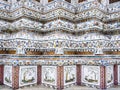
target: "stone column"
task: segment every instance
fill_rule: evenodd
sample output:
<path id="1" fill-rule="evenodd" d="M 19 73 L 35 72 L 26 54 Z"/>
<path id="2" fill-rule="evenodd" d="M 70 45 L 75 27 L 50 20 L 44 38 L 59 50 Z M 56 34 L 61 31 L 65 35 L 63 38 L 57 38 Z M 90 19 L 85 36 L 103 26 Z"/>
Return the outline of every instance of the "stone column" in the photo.
<path id="1" fill-rule="evenodd" d="M 95 0 L 87 0 L 88 2 L 93 1 L 97 1 Z"/>
<path id="2" fill-rule="evenodd" d="M 17 0 L 9 0 L 9 2 L 13 4 L 17 2 Z"/>
<path id="3" fill-rule="evenodd" d="M 4 85 L 3 84 L 4 72 L 4 65 L 0 65 L 0 85 Z"/>
<path id="4" fill-rule="evenodd" d="M 16 89 L 20 88 L 19 87 L 19 66 L 13 66 L 12 69 L 12 86 L 13 90 Z"/>
<path id="5" fill-rule="evenodd" d="M 71 4 L 75 5 L 78 4 L 78 0 L 71 0 Z"/>
<path id="6" fill-rule="evenodd" d="M 118 85 L 118 65 L 116 64 L 115 63 L 113 71 L 114 73 L 114 85 Z"/>
<path id="7" fill-rule="evenodd" d="M 42 70 L 41 71 L 42 68 L 39 64 L 37 67 L 37 84 L 40 85 L 41 84 L 41 80 Z"/>
<path id="8" fill-rule="evenodd" d="M 48 0 L 40 0 L 40 3 L 44 5 L 48 3 Z"/>
<path id="9" fill-rule="evenodd" d="M 76 69 L 77 76 L 77 85 L 81 85 L 81 65 L 79 64 L 77 65 L 76 66 L 77 71 Z"/>
<path id="10" fill-rule="evenodd" d="M 101 4 L 105 5 L 103 6 L 109 5 L 109 0 L 101 0 Z"/>
<path id="11" fill-rule="evenodd" d="M 58 66 L 57 69 L 57 90 L 62 90 L 64 87 L 64 67 L 62 66 Z"/>
<path id="12" fill-rule="evenodd" d="M 102 89 L 106 89 L 106 67 L 104 66 L 100 66 L 100 88 Z"/>

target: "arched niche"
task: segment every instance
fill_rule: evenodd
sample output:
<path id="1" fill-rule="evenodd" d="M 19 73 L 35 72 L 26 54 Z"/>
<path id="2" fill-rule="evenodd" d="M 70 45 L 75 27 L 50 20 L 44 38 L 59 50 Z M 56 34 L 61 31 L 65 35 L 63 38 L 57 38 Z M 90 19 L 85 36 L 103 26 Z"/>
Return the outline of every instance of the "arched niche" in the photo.
<path id="1" fill-rule="evenodd" d="M 109 0 L 110 5 L 112 3 L 114 3 L 120 1 L 120 0 Z"/>
<path id="2" fill-rule="evenodd" d="M 7 0 L 2 0 L 7 2 L 9 1 Z"/>
<path id="3" fill-rule="evenodd" d="M 70 3 L 71 3 L 71 0 L 64 0 L 66 1 Z"/>
<path id="4" fill-rule="evenodd" d="M 101 0 L 98 0 L 99 3 L 101 3 Z"/>
<path id="5" fill-rule="evenodd" d="M 36 0 L 34 1 L 40 2 L 40 0 Z"/>
<path id="6" fill-rule="evenodd" d="M 87 0 L 78 0 L 78 4 L 79 3 L 86 1 Z"/>
<path id="7" fill-rule="evenodd" d="M 51 2 L 55 0 L 53 0 L 48 0 L 48 2 Z"/>

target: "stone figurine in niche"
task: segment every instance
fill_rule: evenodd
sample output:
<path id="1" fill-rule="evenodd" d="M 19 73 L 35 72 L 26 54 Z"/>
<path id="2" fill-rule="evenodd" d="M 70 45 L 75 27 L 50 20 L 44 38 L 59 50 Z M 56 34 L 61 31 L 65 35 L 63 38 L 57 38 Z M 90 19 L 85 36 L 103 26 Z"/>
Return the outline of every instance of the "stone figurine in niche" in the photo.
<path id="1" fill-rule="evenodd" d="M 56 67 L 54 66 L 43 66 L 42 69 L 42 83 L 46 84 L 55 85 L 56 85 Z"/>
<path id="2" fill-rule="evenodd" d="M 113 67 L 112 66 L 108 66 L 107 69 L 107 73 L 106 71 L 107 79 L 106 77 L 107 80 L 108 85 L 109 84 L 113 82 Z"/>
<path id="3" fill-rule="evenodd" d="M 87 80 L 89 82 L 97 82 L 96 73 L 93 71 L 89 72 L 89 75 L 85 76 L 85 80 Z"/>
<path id="4" fill-rule="evenodd" d="M 23 78 L 22 82 L 26 83 L 31 82 L 35 80 L 33 76 L 32 77 L 32 72 L 29 72 L 28 69 L 25 73 L 24 71 Z"/>
<path id="5" fill-rule="evenodd" d="M 12 83 L 11 78 L 10 80 L 11 74 L 9 70 L 6 70 L 5 82 L 6 81 L 8 83 Z"/>
<path id="6" fill-rule="evenodd" d="M 52 77 L 50 73 L 52 73 L 50 71 L 46 71 L 45 74 L 45 78 L 43 79 L 47 82 L 54 82 L 55 81 L 53 77 L 53 75 Z M 48 68 L 48 70 L 49 70 L 49 69 Z"/>
<path id="7" fill-rule="evenodd" d="M 24 67 L 20 67 L 20 75 L 19 82 L 20 86 L 22 86 L 36 83 L 37 81 L 37 67 L 35 66 L 31 66 L 29 67 L 25 66 L 27 67 L 22 66 Z"/>
<path id="8" fill-rule="evenodd" d="M 4 66 L 4 84 L 10 86 L 12 86 L 12 66 Z"/>
<path id="9" fill-rule="evenodd" d="M 65 83 L 69 83 L 74 82 L 76 78 L 74 77 L 76 77 L 75 72 L 75 67 L 70 66 L 72 67 L 67 67 L 66 65 L 64 72 L 65 70 Z"/>
<path id="10" fill-rule="evenodd" d="M 82 77 L 82 81 L 83 83 L 94 84 L 98 84 L 99 82 L 100 75 L 99 77 L 100 73 L 100 71 L 99 67 L 95 66 L 83 66 L 82 69 L 83 72 Z M 86 74 L 86 72 L 87 72 L 87 73 Z"/>

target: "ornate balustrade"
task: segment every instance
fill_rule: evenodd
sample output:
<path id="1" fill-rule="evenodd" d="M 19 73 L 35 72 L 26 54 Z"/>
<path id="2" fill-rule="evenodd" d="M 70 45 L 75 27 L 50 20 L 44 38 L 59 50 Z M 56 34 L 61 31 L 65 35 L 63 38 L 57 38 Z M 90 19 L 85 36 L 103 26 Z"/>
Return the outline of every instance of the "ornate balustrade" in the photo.
<path id="1" fill-rule="evenodd" d="M 105 16 L 105 14 L 99 10 L 97 9 L 92 9 L 88 11 L 84 11 L 86 12 L 83 11 L 82 13 L 77 14 L 76 16 L 76 20 L 80 20 L 92 18 L 96 18 L 102 20 Z"/>
<path id="2" fill-rule="evenodd" d="M 75 14 L 72 13 L 62 9 L 58 9 L 54 10 L 50 12 L 43 15 L 42 16 L 42 20 L 50 20 L 56 18 L 60 18 L 61 17 L 69 20 L 74 21 L 75 17 Z"/>
<path id="3" fill-rule="evenodd" d="M 15 31 L 16 30 L 22 30 L 20 29 L 24 30 L 22 29 L 29 30 L 41 31 L 45 32 L 47 31 L 62 30 L 75 32 L 82 31 L 96 30 L 100 31 L 103 30 L 105 31 L 118 30 L 120 29 L 120 22 L 117 22 L 105 24 L 104 23 L 100 21 L 95 19 L 93 20 L 94 19 L 84 22 L 83 22 L 76 24 L 70 22 L 66 20 L 56 19 L 58 20 L 51 21 L 44 24 L 43 24 L 38 21 L 34 21 L 26 18 L 21 18 L 23 19 L 20 19 L 16 21 L 11 23 L 3 20 L 0 21 L 0 30 L 4 31 L 7 30 Z"/>
<path id="4" fill-rule="evenodd" d="M 66 21 L 60 20 L 55 20 L 57 21 L 52 21 L 47 23 L 44 25 L 44 29 L 49 30 L 59 29 L 60 27 L 60 29 L 64 28 L 69 29 L 74 31 L 75 27 L 76 26 L 72 23 Z"/>
<path id="5" fill-rule="evenodd" d="M 100 56 L 95 57 L 97 56 L 86 56 L 88 57 L 84 56 L 85 57 L 79 56 L 68 56 L 70 55 L 66 56 L 68 55 L 62 56 L 19 56 L 9 55 L 7 59 L 2 59 L 0 60 L 2 64 L 5 63 L 7 65 L 16 65 L 14 66 L 18 65 L 22 66 L 23 65 L 27 65 L 25 66 L 30 65 L 71 65 L 80 64 L 85 65 L 83 64 L 88 65 L 103 65 L 103 62 L 102 62 L 104 59 L 104 63 L 112 65 L 117 64 L 119 64 L 120 63 L 119 59 L 120 57 L 119 57 L 116 59 L 113 58 L 117 56 L 108 56 L 110 57 L 102 56 L 98 57 Z M 57 60 L 53 60 L 53 58 L 57 58 Z M 69 59 L 70 58 L 72 59 Z"/>
<path id="6" fill-rule="evenodd" d="M 96 8 L 104 12 L 108 11 L 106 10 L 108 9 L 97 1 L 90 1 L 92 2 L 87 2 L 82 4 L 78 4 L 77 12 L 80 13 L 84 11 L 87 11 L 91 9 Z"/>
<path id="7" fill-rule="evenodd" d="M 9 11 L 11 6 L 10 3 L 4 2 L 0 2 L 0 10 Z"/>
<path id="8" fill-rule="evenodd" d="M 82 23 L 77 24 L 77 26 L 73 23 L 63 20 L 57 19 L 57 20 L 46 23 L 43 25 L 42 23 L 35 21 L 34 21 L 27 19 L 23 18 L 21 19 L 16 21 L 12 23 L 1 20 L 0 23 L 1 26 L 0 27 L 1 30 L 12 30 L 12 31 L 24 29 L 33 30 L 39 31 L 43 31 L 47 32 L 45 31 L 56 30 L 66 30 L 75 32 L 78 31 L 91 30 L 91 29 L 93 30 L 97 29 L 102 30 L 103 28 L 103 23 L 99 21 L 95 20 L 93 20 Z"/>
<path id="9" fill-rule="evenodd" d="M 12 27 L 15 29 L 20 30 L 26 28 L 28 28 L 30 31 L 30 29 L 34 29 L 35 31 L 35 29 L 40 30 L 42 28 L 42 24 L 39 22 L 34 21 L 26 19 L 22 18 L 24 19 L 21 19 L 13 23 L 12 22 Z"/>
<path id="10" fill-rule="evenodd" d="M 11 12 L 13 12 L 23 7 L 27 8 L 31 10 L 38 11 L 36 12 L 41 12 L 42 13 L 43 6 L 39 3 L 35 1 L 29 0 L 25 0 L 24 2 L 22 1 L 17 2 L 11 5 L 11 9 L 10 7 Z"/>
<path id="11" fill-rule="evenodd" d="M 120 2 L 116 2 L 116 3 L 111 4 L 106 8 L 108 8 L 108 12 L 111 13 L 120 12 Z"/>
<path id="12" fill-rule="evenodd" d="M 103 25 L 105 24 L 97 20 L 89 20 L 91 21 L 87 21 L 82 23 L 77 24 L 77 30 L 80 31 L 78 30 L 82 31 L 93 30 L 103 30 Z"/>
<path id="13" fill-rule="evenodd" d="M 104 31 L 111 31 L 120 30 L 120 22 L 116 22 L 114 23 L 110 23 L 106 25 L 104 25 Z"/>
<path id="14" fill-rule="evenodd" d="M 56 48 L 58 45 L 63 48 L 70 49 L 79 49 L 77 50 L 82 49 L 90 50 L 89 49 L 91 50 L 91 48 L 94 49 L 100 47 L 105 48 L 109 47 L 108 48 L 110 47 L 111 49 L 115 47 L 119 49 L 120 45 L 120 43 L 118 39 L 117 41 L 113 43 L 113 41 L 110 42 L 110 40 L 102 39 L 104 40 L 99 39 L 93 40 L 87 40 L 85 41 L 84 39 L 84 41 L 79 38 L 78 39 L 80 40 L 69 40 L 61 39 L 57 40 L 56 38 L 56 41 L 53 37 L 53 40 L 51 37 L 51 40 L 46 40 L 48 39 L 44 40 L 34 40 L 30 39 L 32 40 L 28 39 L 12 39 L 8 40 L 10 39 L 4 40 L 0 40 L 0 48 L 14 48 L 21 47 L 25 48 L 38 49 L 44 49 L 48 48 L 46 49 Z"/>
<path id="15" fill-rule="evenodd" d="M 80 3 L 80 6 L 78 5 L 76 6 L 79 6 L 77 9 L 75 6 L 73 6 L 69 3 L 62 1 L 54 1 L 48 4 L 49 5 L 42 6 L 41 4 L 34 1 L 30 1 L 28 0 L 24 2 L 21 1 L 16 3 L 15 3 L 10 6 L 11 5 L 7 4 L 0 3 L 1 9 L 2 11 L 0 13 L 0 17 L 4 19 L 13 20 L 14 20 L 23 16 L 24 16 L 41 20 L 47 20 L 51 18 L 60 17 L 66 18 L 72 20 L 79 20 L 83 19 L 92 18 L 104 19 L 104 21 L 112 20 L 114 19 L 118 19 L 120 16 L 119 12 L 118 12 L 111 14 L 106 15 L 107 11 L 108 10 L 108 11 L 113 10 L 113 11 L 116 10 L 120 11 L 117 9 L 119 9 L 119 5 L 114 6 L 116 7 L 112 7 L 110 6 L 112 5 L 108 6 L 111 7 L 109 10 L 106 8 L 99 3 L 95 1 L 93 2 L 87 2 L 82 4 L 82 6 Z M 78 14 L 74 14 L 76 13 L 76 10 Z M 112 8 L 114 8 L 116 9 L 111 9 Z"/>
<path id="16" fill-rule="evenodd" d="M 104 21 L 108 21 L 106 22 L 114 20 L 119 20 L 120 16 L 120 12 L 115 12 L 117 13 L 114 13 L 107 15 L 104 17 Z"/>
<path id="17" fill-rule="evenodd" d="M 45 5 L 44 9 L 44 13 L 46 13 L 50 11 L 54 11 L 53 10 L 58 8 L 62 8 L 70 12 L 75 13 L 76 9 L 75 6 L 71 5 L 72 4 L 65 2 L 67 1 L 56 1 L 58 0 L 54 1 L 46 5 Z"/>
<path id="18" fill-rule="evenodd" d="M 24 29 L 31 30 L 40 30 L 42 28 L 42 24 L 39 22 L 34 21 L 27 19 L 23 19 L 25 18 L 18 20 L 12 23 L 1 20 L 0 23 L 0 30 L 4 31 L 7 30 L 11 30 L 12 31 Z"/>
<path id="19" fill-rule="evenodd" d="M 103 31 L 112 30 L 119 30 L 120 28 L 120 23 L 117 19 L 120 18 L 120 12 L 115 12 L 118 11 L 119 11 L 119 5 L 117 5 L 115 4 L 113 8 L 111 5 L 108 6 L 109 10 L 97 2 L 96 1 L 92 2 L 88 2 L 78 5 L 79 7 L 77 8 L 74 6 L 66 2 L 62 1 L 54 1 L 45 6 L 43 6 L 39 3 L 29 0 L 28 0 L 24 2 L 21 1 L 16 3 L 11 6 L 9 5 L 11 4 L 6 4 L 0 3 L 0 18 L 14 21 L 13 23 L 2 20 L 0 22 L 0 30 L 4 30 L 8 31 L 11 30 L 32 30 L 41 31 L 60 30 L 64 30 L 76 32 L 78 31 L 97 30 L 105 30 Z M 29 33 L 29 35 L 27 36 L 23 35 L 24 34 L 27 32 L 25 31 L 26 32 L 22 33 L 21 37 L 20 37 L 18 33 L 18 37 L 17 34 L 13 35 L 7 35 L 9 36 L 4 35 L 0 37 L 2 39 L 7 39 L 8 37 L 11 39 L 15 39 L 10 44 L 11 40 L 7 41 L 8 40 L 1 40 L 1 48 L 16 48 L 19 46 L 18 42 L 15 38 L 23 37 L 23 38 L 28 39 L 30 45 L 29 47 L 28 42 L 24 41 L 23 40 L 24 44 L 20 45 L 26 48 L 50 48 L 54 48 L 54 44 L 55 44 L 54 40 L 58 40 L 49 36 L 49 37 L 41 36 L 37 35 L 37 36 L 34 35 Z M 81 49 L 92 48 L 96 48 L 99 46 L 103 48 L 113 48 L 111 49 L 118 48 L 119 50 L 119 43 L 115 43 L 120 41 L 117 38 L 116 42 L 114 42 L 109 39 L 103 39 L 103 41 L 100 40 L 102 39 L 93 40 L 98 42 L 93 42 L 90 38 L 87 42 L 85 38 L 83 39 L 80 38 L 82 37 L 74 36 L 65 36 L 68 38 L 63 37 L 58 39 L 63 40 L 61 45 L 65 47 L 62 48 L 75 49 Z M 68 19 L 74 22 L 77 21 L 83 20 L 83 19 L 87 21 L 85 22 L 81 22 L 77 24 L 70 22 L 66 20 L 59 19 L 57 18 L 61 18 Z M 117 21 L 114 23 L 109 23 L 103 24 L 105 23 L 101 21 L 109 22 L 107 21 L 111 20 L 115 20 L 116 19 Z M 28 19 L 22 18 L 18 20 L 15 20 L 21 17 L 25 17 L 35 19 L 35 21 L 30 20 Z M 52 21 L 42 24 L 42 21 L 46 21 L 48 20 L 52 20 Z M 35 43 L 34 40 L 38 40 L 39 41 Z M 48 41 L 50 38 L 50 43 L 48 43 Z M 68 41 L 71 40 L 70 42 Z M 104 45 L 103 43 L 104 41 Z"/>

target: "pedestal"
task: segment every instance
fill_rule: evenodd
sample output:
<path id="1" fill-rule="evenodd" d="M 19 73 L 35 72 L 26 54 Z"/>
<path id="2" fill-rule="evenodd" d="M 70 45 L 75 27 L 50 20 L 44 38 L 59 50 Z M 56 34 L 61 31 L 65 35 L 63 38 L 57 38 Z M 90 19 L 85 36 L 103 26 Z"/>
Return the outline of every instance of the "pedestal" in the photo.
<path id="1" fill-rule="evenodd" d="M 100 66 L 100 88 L 102 89 L 106 89 L 106 74 L 105 76 L 106 72 L 106 67 L 104 66 Z"/>
<path id="2" fill-rule="evenodd" d="M 76 65 L 77 78 L 77 85 L 81 85 L 81 65 Z"/>
<path id="3" fill-rule="evenodd" d="M 0 85 L 3 85 L 3 80 L 4 76 L 3 78 L 4 72 L 4 65 L 0 65 Z"/>
<path id="4" fill-rule="evenodd" d="M 115 63 L 113 71 L 114 69 L 113 73 L 114 71 L 114 85 L 118 85 L 118 65 L 116 64 Z"/>

